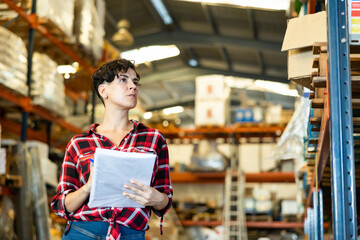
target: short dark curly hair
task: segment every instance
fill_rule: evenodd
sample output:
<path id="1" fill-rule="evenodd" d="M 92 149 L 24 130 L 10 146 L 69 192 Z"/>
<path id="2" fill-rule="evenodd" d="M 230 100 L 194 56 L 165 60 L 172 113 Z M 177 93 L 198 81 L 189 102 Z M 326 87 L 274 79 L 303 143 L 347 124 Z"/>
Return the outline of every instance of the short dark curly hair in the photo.
<path id="1" fill-rule="evenodd" d="M 92 76 L 92 80 L 94 89 L 98 97 L 99 97 L 103 104 L 104 104 L 104 102 L 98 90 L 99 85 L 104 83 L 105 82 L 111 83 L 119 73 L 123 72 L 123 73 L 127 72 L 129 68 L 133 69 L 135 72 L 138 79 L 139 80 L 140 80 L 140 76 L 138 72 L 136 70 L 135 66 L 133 62 L 125 59 L 118 59 L 110 62 L 108 62 L 104 64 L 96 70 Z"/>

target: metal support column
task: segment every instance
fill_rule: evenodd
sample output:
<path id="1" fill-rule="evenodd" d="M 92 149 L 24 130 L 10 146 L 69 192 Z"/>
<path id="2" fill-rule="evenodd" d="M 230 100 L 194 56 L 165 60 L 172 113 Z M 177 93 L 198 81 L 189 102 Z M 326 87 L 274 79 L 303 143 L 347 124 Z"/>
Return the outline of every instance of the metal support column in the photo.
<path id="1" fill-rule="evenodd" d="M 324 224 L 323 215 L 323 194 L 321 189 L 318 194 L 319 204 L 320 202 L 319 207 L 319 214 L 320 218 L 319 220 L 320 226 L 319 224 L 320 234 L 320 239 L 323 240 L 324 232 L 324 226 L 323 222 Z"/>
<path id="2" fill-rule="evenodd" d="M 27 62 L 28 60 L 27 76 L 28 96 L 31 97 L 31 85 L 32 65 L 32 59 L 34 48 L 34 39 L 35 31 L 34 27 L 30 24 L 29 30 L 28 43 L 28 55 Z M 21 141 L 26 141 L 27 137 L 27 128 L 28 112 L 24 111 L 22 113 L 21 135 Z M 32 5 L 31 14 L 36 14 L 36 0 L 32 0 Z"/>
<path id="3" fill-rule="evenodd" d="M 357 236 L 356 203 L 356 195 L 353 141 L 352 106 L 352 102 L 350 72 L 350 61 L 347 10 L 347 2 L 344 0 L 328 0 L 327 5 L 328 48 L 329 78 L 329 94 L 330 114 L 331 158 L 332 180 L 332 193 L 333 231 L 335 240 L 355 240 Z"/>
<path id="4" fill-rule="evenodd" d="M 322 191 L 321 189 L 317 192 L 313 192 L 313 205 L 314 219 L 315 227 L 314 225 L 315 235 L 315 240 L 323 240 L 323 208 L 322 195 Z"/>

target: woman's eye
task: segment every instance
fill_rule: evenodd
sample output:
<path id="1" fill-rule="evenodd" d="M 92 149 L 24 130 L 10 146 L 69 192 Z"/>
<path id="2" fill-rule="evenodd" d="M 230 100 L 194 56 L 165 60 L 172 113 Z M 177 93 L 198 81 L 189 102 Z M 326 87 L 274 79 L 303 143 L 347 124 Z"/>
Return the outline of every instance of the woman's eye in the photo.
<path id="1" fill-rule="evenodd" d="M 126 82 L 128 80 L 124 78 L 122 78 L 121 77 L 120 82 Z"/>
<path id="2" fill-rule="evenodd" d="M 133 81 L 133 83 L 137 86 L 139 86 L 139 81 Z"/>

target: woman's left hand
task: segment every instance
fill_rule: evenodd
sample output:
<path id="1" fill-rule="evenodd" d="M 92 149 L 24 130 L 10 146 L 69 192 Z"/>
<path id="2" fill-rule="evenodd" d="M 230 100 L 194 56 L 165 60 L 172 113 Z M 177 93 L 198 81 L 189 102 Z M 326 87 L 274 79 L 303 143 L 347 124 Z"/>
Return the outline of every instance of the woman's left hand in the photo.
<path id="1" fill-rule="evenodd" d="M 134 185 L 124 185 L 125 188 L 130 190 L 134 192 L 135 193 L 124 192 L 123 195 L 124 195 L 128 198 L 133 200 L 144 206 L 151 206 L 158 210 L 165 208 L 168 203 L 168 198 L 166 194 L 160 192 L 154 188 L 147 186 L 144 184 L 134 180 L 129 181 Z"/>

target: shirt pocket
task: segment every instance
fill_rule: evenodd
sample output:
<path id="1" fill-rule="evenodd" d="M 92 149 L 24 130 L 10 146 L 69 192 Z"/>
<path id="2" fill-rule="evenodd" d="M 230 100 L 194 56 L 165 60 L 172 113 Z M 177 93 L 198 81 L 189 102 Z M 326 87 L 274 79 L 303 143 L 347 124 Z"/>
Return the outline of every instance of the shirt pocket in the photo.
<path id="1" fill-rule="evenodd" d="M 90 175 L 90 159 L 94 159 L 94 153 L 87 153 L 89 154 L 80 155 L 78 161 L 81 170 L 80 183 L 81 181 L 84 185 L 86 183 Z"/>
<path id="2" fill-rule="evenodd" d="M 148 154 L 155 154 L 156 156 L 156 151 L 154 149 L 146 147 L 134 147 L 130 149 L 129 148 L 129 152 L 143 153 Z"/>

